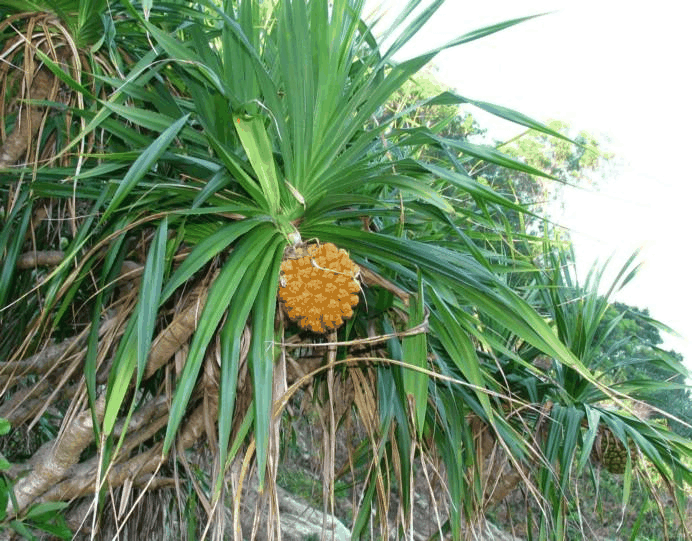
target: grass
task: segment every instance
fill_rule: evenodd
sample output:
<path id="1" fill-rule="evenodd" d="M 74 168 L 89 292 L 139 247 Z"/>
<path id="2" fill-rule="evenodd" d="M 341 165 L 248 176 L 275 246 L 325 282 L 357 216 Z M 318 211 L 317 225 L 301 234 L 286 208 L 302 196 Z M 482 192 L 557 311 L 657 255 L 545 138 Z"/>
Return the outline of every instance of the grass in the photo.
<path id="1" fill-rule="evenodd" d="M 317 509 L 321 509 L 323 505 L 322 496 L 322 481 L 313 476 L 308 472 L 297 467 L 291 465 L 280 467 L 277 476 L 277 484 L 294 496 L 304 501 L 309 505 Z M 335 489 L 336 517 L 348 525 L 352 520 L 352 512 L 349 505 L 351 496 L 351 488 L 350 484 L 343 481 L 335 481 Z"/>

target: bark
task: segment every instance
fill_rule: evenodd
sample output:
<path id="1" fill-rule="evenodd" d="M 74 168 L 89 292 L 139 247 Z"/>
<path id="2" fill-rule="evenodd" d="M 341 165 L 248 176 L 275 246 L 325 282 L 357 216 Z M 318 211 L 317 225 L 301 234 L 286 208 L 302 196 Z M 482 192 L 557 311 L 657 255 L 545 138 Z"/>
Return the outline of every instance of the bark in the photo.
<path id="1" fill-rule="evenodd" d="M 93 440 L 93 425 L 91 411 L 87 410 L 79 414 L 67 427 L 61 437 L 46 443 L 36 452 L 29 463 L 30 469 L 29 473 L 17 481 L 14 487 L 16 499 L 16 508 L 12 510 L 13 504 L 9 500 L 7 510 L 8 514 L 19 513 L 25 510 L 35 499 L 55 485 L 65 477 L 72 466 L 78 462 L 81 453 Z M 99 422 L 102 418 L 105 407 L 105 398 L 101 397 L 96 403 L 96 414 Z"/>
<path id="2" fill-rule="evenodd" d="M 187 342 L 196 329 L 197 320 L 206 299 L 206 286 L 200 285 L 191 291 L 183 302 L 186 306 L 156 338 L 152 346 L 145 375 L 146 380 L 171 359 L 176 352 Z M 84 342 L 87 335 L 86 331 L 79 335 L 60 344 L 51 346 L 23 361 L 0 362 L 0 385 L 9 386 L 17 377 L 28 374 L 39 374 L 43 375 L 56 370 L 57 363 L 63 362 L 67 355 Z M 13 426 L 18 426 L 30 418 L 45 405 L 48 396 L 55 391 L 55 382 L 46 377 L 29 389 L 15 392 L 11 399 L 0 406 L 0 416 L 10 421 Z M 123 265 L 119 279 L 131 283 L 141 278 L 141 266 L 127 260 Z M 102 383 L 106 380 L 110 361 L 102 365 L 97 375 L 97 383 Z M 75 394 L 79 386 L 72 385 L 63 392 L 63 397 L 69 398 Z M 99 335 L 103 336 L 113 323 L 113 319 L 109 319 L 101 325 Z M 84 350 L 79 354 L 84 356 Z"/>
<path id="3" fill-rule="evenodd" d="M 491 508 L 502 501 L 519 485 L 523 478 L 521 473 L 514 469 L 509 470 L 508 472 L 506 468 L 502 470 L 502 474 L 495 479 L 495 483 L 491 488 L 490 493 L 486 495 L 486 507 Z"/>
<path id="4" fill-rule="evenodd" d="M 483 424 L 478 418 L 474 418 L 472 422 L 474 433 L 480 439 L 477 443 L 479 454 L 483 461 L 483 480 L 485 488 L 484 508 L 490 508 L 496 505 L 506 498 L 520 483 L 527 482 L 529 475 L 529 468 L 537 464 L 538 460 L 535 456 L 528 465 L 520 465 L 509 461 L 505 452 L 500 446 L 488 427 Z M 542 405 L 540 418 L 534 429 L 534 436 L 536 442 L 545 436 L 545 422 L 548 417 L 553 406 L 553 402 L 549 401 Z"/>
<path id="5" fill-rule="evenodd" d="M 33 504 L 45 501 L 63 501 L 91 494 L 95 491 L 98 478 L 99 457 L 95 457 L 85 463 L 79 463 L 81 452 L 95 440 L 91 412 L 87 409 L 68 422 L 60 438 L 46 443 L 36 452 L 29 462 L 18 468 L 27 473 L 23 478 L 20 474 L 15 485 L 16 507 L 10 502 L 6 511 L 10 514 L 19 514 Z M 168 362 L 189 340 L 196 328 L 198 318 L 206 298 L 207 290 L 204 284 L 192 289 L 180 304 L 185 307 L 157 337 L 151 349 L 145 377 L 149 377 Z M 128 433 L 117 461 L 127 457 L 167 425 L 168 419 L 168 401 L 163 395 L 136 411 L 128 428 Z M 205 374 L 202 405 L 195 409 L 181 429 L 177 442 L 178 450 L 187 449 L 214 425 L 218 408 L 218 375 Z M 128 480 L 133 481 L 148 479 L 165 459 L 158 444 L 144 452 L 111 467 L 107 475 L 107 483 L 112 487 L 120 486 Z M 60 345 L 50 347 L 29 359 L 0 366 L 15 374 L 17 370 L 32 371 L 52 367 L 80 345 L 85 333 Z M 13 409 L 17 411 L 25 409 L 19 406 L 32 406 L 30 410 L 45 406 L 46 396 L 56 389 L 47 377 L 32 392 L 33 398 L 28 400 L 25 393 L 18 392 L 0 410 Z M 105 408 L 105 396 L 98 398 L 96 406 L 96 421 L 101 422 Z M 122 422 L 115 426 L 115 433 L 121 433 L 124 427 Z M 218 371 L 215 359 L 210 358 L 214 365 L 212 372 Z M 82 384 L 75 384 L 73 391 L 78 392 Z"/>
<path id="6" fill-rule="evenodd" d="M 46 378 L 30 389 L 22 388 L 18 389 L 13 395 L 11 400 L 5 404 L 0 409 L 0 417 L 5 419 L 15 428 L 19 427 L 38 414 L 41 409 L 46 407 L 48 396 L 56 390 L 54 384 L 48 380 Z M 78 386 L 74 385 L 62 388 L 59 396 L 63 399 L 71 399 L 76 393 Z M 31 397 L 27 397 L 30 392 Z"/>
<path id="7" fill-rule="evenodd" d="M 57 392 L 56 383 L 49 378 L 51 372 L 64 378 L 66 374 L 66 369 L 59 370 L 73 354 L 80 355 L 74 351 L 82 345 L 88 335 L 87 330 L 59 344 L 49 346 L 23 361 L 10 361 L 0 363 L 0 382 L 3 386 L 1 395 L 9 388 L 17 385 L 17 379 L 28 374 L 39 375 L 43 376 L 37 383 L 29 388 L 16 387 L 11 398 L 3 403 L 0 407 L 0 417 L 7 419 L 13 427 L 17 427 L 43 408 L 51 394 Z M 102 324 L 99 334 L 104 333 L 114 321 L 108 320 Z"/>
<path id="8" fill-rule="evenodd" d="M 119 453 L 119 457 L 126 457 L 137 447 L 152 437 L 168 423 L 168 406 L 166 396 L 160 396 L 134 414 L 128 429 L 128 435 Z M 41 495 L 39 502 L 69 500 L 93 493 L 97 476 L 100 457 L 96 456 L 85 462 L 73 465 L 63 480 Z M 161 449 L 159 445 L 151 449 L 119 464 L 114 465 L 109 472 L 108 479 L 109 486 L 114 487 L 122 485 L 126 479 L 135 479 L 140 477 L 140 471 L 147 475 L 152 473 L 158 466 L 158 457 Z M 116 437 L 122 433 L 124 422 L 119 422 L 113 431 Z"/>
<path id="9" fill-rule="evenodd" d="M 153 342 L 145 372 L 144 379 L 149 378 L 171 358 L 189 339 L 194 332 L 207 296 L 207 290 L 206 285 L 198 285 L 189 295 L 184 309 L 175 316 L 173 320 L 156 338 Z"/>
<path id="10" fill-rule="evenodd" d="M 66 501 L 94 494 L 96 487 L 98 468 L 98 457 L 87 462 L 71 471 L 69 476 L 46 492 L 40 498 L 40 502 L 53 501 Z M 126 480 L 134 480 L 153 473 L 163 461 L 160 444 L 120 464 L 115 465 L 108 471 L 107 482 L 108 486 L 112 488 L 122 486 Z"/>

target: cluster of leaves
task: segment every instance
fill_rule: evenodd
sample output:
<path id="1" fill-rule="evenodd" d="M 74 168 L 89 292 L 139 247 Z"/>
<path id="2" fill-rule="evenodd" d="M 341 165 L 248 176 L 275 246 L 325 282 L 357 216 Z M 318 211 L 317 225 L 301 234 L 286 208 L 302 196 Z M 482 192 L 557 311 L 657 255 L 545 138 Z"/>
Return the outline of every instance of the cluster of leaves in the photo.
<path id="1" fill-rule="evenodd" d="M 387 537 L 390 479 L 396 478 L 403 510 L 396 528 L 403 533 L 414 500 L 411 485 L 415 459 L 439 462 L 447 492 L 440 498 L 446 527 L 457 540 L 494 500 L 488 461 L 503 460 L 545 506 L 537 528 L 541 539 L 565 538 L 571 470 L 584 471 L 598 430 L 605 426 L 624 442 L 633 441 L 672 487 L 692 482 L 692 473 L 681 459 L 692 454 L 692 442 L 630 413 L 626 401 L 640 398 L 647 382 L 616 389 L 593 370 L 594 342 L 608 303 L 590 288 L 574 287 L 561 244 L 529 235 L 521 222 L 527 208 L 478 178 L 478 164 L 551 180 L 559 172 L 467 139 L 474 121 L 457 117 L 456 105 L 468 103 L 532 130 L 566 141 L 564 134 L 515 112 L 445 91 L 403 106 L 420 95 L 410 81 L 440 50 L 397 63 L 391 59 L 434 13 L 442 0 L 418 10 L 419 1 L 410 1 L 386 32 L 395 39 L 383 50 L 358 0 L 171 2 L 94 2 L 68 0 L 35 5 L 68 20 L 77 40 L 60 35 L 50 55 L 35 46 L 33 68 L 84 101 L 27 103 L 40 125 L 24 157 L 54 155 L 65 159 L 9 166 L 0 188 L 3 199 L 1 324 L 17 331 L 1 335 L 2 382 L 10 392 L 0 411 L 16 426 L 44 417 L 48 403 L 64 410 L 62 432 L 76 436 L 57 440 L 50 449 L 66 458 L 51 471 L 52 491 L 37 478 L 50 461 L 21 479 L 24 500 L 4 507 L 19 514 L 39 498 L 66 498 L 66 476 L 80 478 L 71 467 L 95 473 L 70 495 L 99 492 L 104 483 L 118 483 L 118 466 L 137 464 L 140 472 L 153 475 L 176 446 L 181 452 L 204 431 L 217 450 L 205 508 L 213 509 L 225 491 L 224 474 L 229 468 L 244 472 L 253 457 L 261 488 L 270 492 L 276 474 L 278 418 L 290 394 L 311 380 L 328 388 L 325 441 L 334 443 L 338 381 L 350 386 L 353 408 L 369 436 L 353 453 L 362 468 L 359 503 L 351 528 L 354 539 L 376 527 Z M 302 239 L 319 239 L 347 250 L 364 275 L 364 299 L 348 324 L 330 336 L 326 364 L 286 388 L 287 367 L 302 356 L 288 352 L 287 341 L 319 349 L 319 337 L 300 333 L 277 314 L 279 274 L 285 250 Z M 60 67 L 66 52 L 79 49 L 89 60 L 88 76 Z M 522 22 L 520 18 L 464 35 L 446 46 L 461 45 Z M 3 2 L 3 16 L 18 17 L 2 37 L 32 25 L 32 14 L 13 14 L 14 2 Z M 162 419 L 145 417 L 160 404 L 171 404 Z M 325 476 L 326 495 L 335 485 L 333 460 Z M 65 130 L 73 116 L 82 121 L 77 138 Z M 55 349 L 54 339 L 70 352 L 41 363 Z M 61 253 L 44 269 L 38 259 L 49 251 Z M 671 359 L 669 368 L 683 375 L 680 359 Z M 9 131 L 20 113 L 1 119 Z M 103 24 L 103 35 L 89 31 L 97 19 Z M 89 417 L 95 434 L 79 431 Z M 74 416 L 87 401 L 92 413 Z"/>
<path id="2" fill-rule="evenodd" d="M 608 309 L 604 316 L 598 335 L 607 337 L 600 344 L 600 358 L 597 364 L 599 370 L 605 373 L 614 383 L 642 381 L 657 381 L 672 384 L 665 386 L 652 386 L 648 393 L 647 403 L 676 418 L 667 420 L 661 413 L 652 412 L 652 417 L 665 419 L 677 434 L 689 438 L 692 434 L 692 430 L 688 425 L 692 425 L 692 397 L 684 375 L 674 368 L 683 362 L 683 356 L 675 351 L 662 349 L 663 339 L 660 331 L 671 331 L 651 318 L 647 309 L 641 309 L 615 301 Z"/>

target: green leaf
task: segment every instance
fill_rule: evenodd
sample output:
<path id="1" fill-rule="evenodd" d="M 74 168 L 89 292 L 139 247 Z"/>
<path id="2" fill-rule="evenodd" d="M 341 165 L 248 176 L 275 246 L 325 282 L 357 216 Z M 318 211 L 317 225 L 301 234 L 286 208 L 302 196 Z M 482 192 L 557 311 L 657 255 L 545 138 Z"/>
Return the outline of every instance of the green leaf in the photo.
<path id="1" fill-rule="evenodd" d="M 638 534 L 642 523 L 644 518 L 647 514 L 648 509 L 648 505 L 643 505 L 642 505 L 636 520 L 633 526 L 630 534 L 629 541 L 636 541 L 638 538 Z M 648 500 L 645 502 L 648 504 Z"/>
<path id="2" fill-rule="evenodd" d="M 278 213 L 280 198 L 280 189 L 273 154 L 273 149 L 264 125 L 264 119 L 257 116 L 248 118 L 237 115 L 234 123 L 241 142 L 246 152 L 260 183 L 264 195 L 269 205 L 269 212 L 274 216 Z"/>
<path id="3" fill-rule="evenodd" d="M 588 424 L 588 431 L 583 435 L 582 453 L 577 468 L 577 474 L 580 475 L 590 458 L 592 448 L 598 433 L 600 418 L 600 413 L 598 410 L 587 405 L 585 408 L 586 416 Z"/>
<path id="4" fill-rule="evenodd" d="M 15 531 L 26 539 L 33 541 L 37 539 L 36 538 L 22 521 L 16 520 L 11 520 L 10 523 L 10 527 Z"/>
<path id="5" fill-rule="evenodd" d="M 128 390 L 137 363 L 137 337 L 136 330 L 138 321 L 138 317 L 131 317 L 126 328 L 115 356 L 109 377 L 105 410 L 102 425 L 105 434 L 110 435 L 118 419 L 118 413 Z"/>
<path id="6" fill-rule="evenodd" d="M 259 485 L 259 490 L 263 491 L 270 430 L 272 419 L 273 389 L 273 372 L 275 357 L 275 345 L 274 326 L 276 307 L 276 300 L 283 245 L 275 255 L 270 270 L 265 276 L 259 291 L 252 315 L 252 336 L 248 360 L 253 382 L 253 399 L 255 414 L 255 431 L 257 466 Z"/>
<path id="7" fill-rule="evenodd" d="M 472 31 L 458 38 L 454 39 L 436 50 L 439 51 L 474 41 L 495 33 L 506 29 L 526 21 L 545 15 L 544 13 L 509 20 L 491 25 L 477 30 Z"/>
<path id="8" fill-rule="evenodd" d="M 48 514 L 55 515 L 57 511 L 63 510 L 70 505 L 66 502 L 57 501 L 53 502 L 45 502 L 41 503 L 31 506 L 25 515 L 25 519 L 35 519 L 40 516 Z"/>
<path id="9" fill-rule="evenodd" d="M 494 417 L 493 410 L 485 390 L 486 386 L 485 379 L 480 368 L 480 362 L 475 348 L 470 338 L 458 324 L 452 312 L 444 301 L 433 288 L 431 293 L 435 309 L 431 316 L 431 331 L 437 336 L 454 363 L 469 383 L 473 385 L 477 400 L 481 404 L 490 423 Z"/>
<path id="10" fill-rule="evenodd" d="M 0 419 L 0 436 L 8 434 L 11 429 L 11 425 L 9 421 L 7 419 L 1 418 Z"/>
<path id="11" fill-rule="evenodd" d="M 558 180 L 553 176 L 548 174 L 519 160 L 506 155 L 499 151 L 493 147 L 486 145 L 477 145 L 461 139 L 447 138 L 439 136 L 426 129 L 419 128 L 411 132 L 411 136 L 402 141 L 402 146 L 406 146 L 410 145 L 417 146 L 434 141 L 441 145 L 445 145 L 459 150 L 468 155 L 482 160 L 486 162 L 493 163 L 507 169 L 518 171 L 555 180 Z"/>
<path id="12" fill-rule="evenodd" d="M 100 321 L 103 304 L 103 300 L 111 291 L 116 278 L 121 270 L 126 251 L 125 242 L 126 235 L 122 234 L 112 242 L 104 261 L 99 291 L 94 302 L 92 313 L 92 322 Z M 84 378 L 90 407 L 93 417 L 93 423 L 96 439 L 100 438 L 100 425 L 95 415 L 95 404 L 97 397 L 97 385 L 96 380 L 100 326 L 92 323 L 87 340 L 87 348 L 84 363 Z M 115 230 L 122 230 L 126 222 L 126 218 L 124 216 L 121 221 L 115 225 Z"/>
<path id="13" fill-rule="evenodd" d="M 143 24 L 172 59 L 184 65 L 187 64 L 193 65 L 204 76 L 199 78 L 203 82 L 211 83 L 215 90 L 223 94 L 225 88 L 215 71 L 205 64 L 199 55 L 195 54 L 191 48 L 184 45 L 148 21 L 142 20 Z"/>
<path id="14" fill-rule="evenodd" d="M 249 407 L 238 428 L 238 430 L 228 453 L 228 458 L 226 464 L 229 465 L 230 457 L 235 457 L 241 448 L 242 445 L 254 422 L 254 407 Z"/>
<path id="15" fill-rule="evenodd" d="M 119 87 L 109 98 L 108 103 L 115 103 L 119 100 L 124 100 L 123 94 L 131 85 L 142 84 L 142 79 L 146 79 L 154 75 L 154 71 L 151 69 L 152 63 L 157 56 L 157 52 L 154 50 L 148 52 L 138 60 L 131 70 L 125 81 L 121 82 Z M 83 130 L 70 142 L 62 148 L 61 154 L 64 154 L 80 143 L 86 135 L 92 132 L 99 126 L 108 122 L 108 118 L 111 114 L 110 110 L 107 106 L 102 108 L 95 114 L 79 109 L 74 109 L 75 114 L 82 114 L 91 119 Z M 115 126 L 122 128 L 124 127 L 116 123 Z"/>
<path id="16" fill-rule="evenodd" d="M 209 290 L 208 297 L 200 316 L 197 328 L 190 345 L 187 358 L 172 402 L 167 430 L 163 446 L 163 455 L 167 454 L 173 442 L 177 430 L 185 415 L 189 400 L 196 383 L 198 374 L 207 348 L 244 274 L 252 264 L 266 249 L 272 239 L 278 233 L 274 227 L 266 224 L 247 234 L 240 240 Z"/>
<path id="17" fill-rule="evenodd" d="M 269 266 L 278 256 L 279 260 L 283 251 L 283 238 L 276 238 L 267 248 L 259 261 L 245 273 L 231 302 L 233 308 L 229 311 L 226 322 L 221 330 L 221 368 L 219 402 L 218 430 L 219 436 L 219 455 L 221 463 L 226 463 L 228 459 L 228 447 L 234 416 L 241 412 L 234 412 L 238 371 L 240 358 L 241 342 L 246 323 L 252 307 L 258 297 L 261 283 L 265 280 Z M 223 478 L 222 473 L 217 480 L 217 489 Z M 281 251 L 277 250 L 281 243 Z"/>
<path id="18" fill-rule="evenodd" d="M 509 200 L 488 187 L 481 184 L 469 176 L 462 173 L 453 171 L 439 166 L 423 162 L 416 162 L 422 167 L 439 178 L 443 179 L 460 188 L 474 197 L 482 201 L 489 203 L 494 203 L 525 214 L 527 211 L 524 207 Z"/>
<path id="19" fill-rule="evenodd" d="M 429 375 L 413 370 L 405 370 L 403 376 L 404 390 L 409 402 L 414 408 L 416 423 L 415 427 L 419 437 L 421 437 L 425 422 L 428 398 L 428 385 Z M 420 368 L 427 369 L 428 365 L 427 337 L 425 331 L 415 335 L 404 337 L 402 346 L 404 362 Z M 424 287 L 421 274 L 418 272 L 418 295 L 410 298 L 408 326 L 412 328 L 422 323 L 425 318 L 425 310 Z"/>
<path id="20" fill-rule="evenodd" d="M 95 97 L 91 94 L 87 88 L 80 84 L 75 80 L 57 64 L 53 62 L 49 56 L 39 49 L 34 50 L 37 55 L 46 66 L 64 83 L 81 95 L 94 99 Z"/>
<path id="21" fill-rule="evenodd" d="M 236 240 L 261 224 L 268 222 L 269 218 L 251 218 L 225 225 L 199 242 L 174 273 L 166 284 L 161 295 L 161 302 L 167 300 L 174 291 L 188 280 L 207 263 Z"/>
<path id="22" fill-rule="evenodd" d="M 32 214 L 32 209 L 30 205 L 25 205 L 16 204 L 9 218 L 14 221 L 19 220 L 18 227 L 5 226 L 0 237 L 0 244 L 7 245 L 0 275 L 0 283 L 4 284 L 0 289 L 0 307 L 5 307 L 8 297 L 12 291 L 10 286 L 13 282 L 13 278 L 16 272 L 16 263 L 30 223 Z M 19 214 L 23 211 L 20 219 Z"/>
<path id="23" fill-rule="evenodd" d="M 366 481 L 366 488 L 361 498 L 358 515 L 355 520 L 351 539 L 367 539 L 366 532 L 367 525 L 371 519 L 374 494 L 375 494 L 376 483 L 373 479 L 373 475 L 371 472 Z"/>
<path id="24" fill-rule="evenodd" d="M 167 115 L 127 105 L 108 102 L 104 102 L 104 105 L 113 112 L 130 121 L 134 124 L 156 132 L 163 132 L 175 122 L 175 119 Z M 207 142 L 205 136 L 185 125 L 181 131 L 181 136 L 191 143 L 199 145 L 203 145 Z"/>
<path id="25" fill-rule="evenodd" d="M 447 98 L 452 97 L 455 103 L 467 103 L 475 106 L 482 110 L 509 121 L 557 138 L 576 144 L 576 142 L 555 130 L 551 129 L 546 125 L 514 110 L 501 106 L 481 101 L 468 99 L 461 96 L 450 93 L 446 93 Z"/>
<path id="26" fill-rule="evenodd" d="M 387 51 L 382 59 L 382 63 L 389 61 L 393 56 L 399 50 L 412 39 L 415 35 L 443 4 L 445 0 L 435 0 L 417 14 L 413 21 L 404 29 Z M 391 28 L 394 29 L 403 23 L 414 10 L 421 4 L 420 0 L 415 0 L 409 2 L 403 10 L 398 14 L 397 19 L 392 23 Z"/>
<path id="27" fill-rule="evenodd" d="M 629 451 L 626 464 L 625 471 L 623 477 L 623 483 L 622 506 L 623 509 L 627 508 L 631 492 L 632 484 L 632 463 L 631 454 L 633 450 L 626 444 Z"/>
<path id="28" fill-rule="evenodd" d="M 239 158 L 214 136 L 208 132 L 206 134 L 211 145 L 217 153 L 230 173 L 232 174 L 234 178 L 247 193 L 254 202 L 268 212 L 270 207 L 267 197 L 268 194 L 262 191 L 255 180 L 245 171 Z"/>
<path id="29" fill-rule="evenodd" d="M 401 175 L 386 175 L 376 177 L 372 179 L 373 184 L 378 183 L 399 188 L 403 192 L 408 192 L 448 213 L 454 213 L 453 207 L 430 186 L 430 184 L 417 179 Z"/>
<path id="30" fill-rule="evenodd" d="M 6 516 L 10 493 L 12 492 L 12 487 L 10 483 L 2 476 L 0 476 L 0 523 L 5 520 Z"/>
<path id="31" fill-rule="evenodd" d="M 103 422 L 103 429 L 106 434 L 110 434 L 118 418 L 118 413 L 129 388 L 133 375 L 137 368 L 137 379 L 136 384 L 138 388 L 146 366 L 158 311 L 165 260 L 165 248 L 167 233 L 167 220 L 164 218 L 159 227 L 149 251 L 140 289 L 139 301 L 126 329 L 114 360 L 108 387 L 107 399 Z"/>
<path id="32" fill-rule="evenodd" d="M 166 267 L 166 244 L 168 233 L 168 221 L 165 216 L 157 229 L 156 234 L 151 244 L 140 287 L 140 300 L 136 314 L 138 322 L 137 329 L 137 380 L 136 387 L 138 387 L 144 374 L 156 322 L 160 300 L 163 278 Z"/>
<path id="33" fill-rule="evenodd" d="M 119 183 L 116 191 L 111 201 L 101 217 L 100 223 L 103 223 L 113 212 L 117 210 L 122 202 L 128 194 L 135 186 L 149 171 L 156 162 L 167 149 L 179 132 L 188 123 L 189 113 L 179 119 L 162 132 L 152 144 L 144 150 L 130 168 L 123 179 Z"/>
<path id="34" fill-rule="evenodd" d="M 53 517 L 53 522 L 38 522 L 34 524 L 34 527 L 38 529 L 46 532 L 57 538 L 68 541 L 73 538 L 73 533 L 67 525 L 64 518 L 62 516 Z"/>

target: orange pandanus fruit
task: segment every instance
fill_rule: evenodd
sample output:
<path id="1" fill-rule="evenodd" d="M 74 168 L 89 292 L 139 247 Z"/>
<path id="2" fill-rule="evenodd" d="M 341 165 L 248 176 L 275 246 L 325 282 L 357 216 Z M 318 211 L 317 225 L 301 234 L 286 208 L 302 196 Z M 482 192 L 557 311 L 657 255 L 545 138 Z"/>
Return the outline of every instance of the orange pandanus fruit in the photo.
<path id="1" fill-rule="evenodd" d="M 319 333 L 324 333 L 337 329 L 348 318 L 353 315 L 353 307 L 357 306 L 360 287 L 357 280 L 359 269 L 351 260 L 345 250 L 336 248 L 335 244 L 328 243 L 320 245 L 311 245 L 302 251 L 302 257 L 286 258 L 281 265 L 281 280 L 278 295 L 284 309 L 289 318 L 297 323 L 301 328 Z"/>

